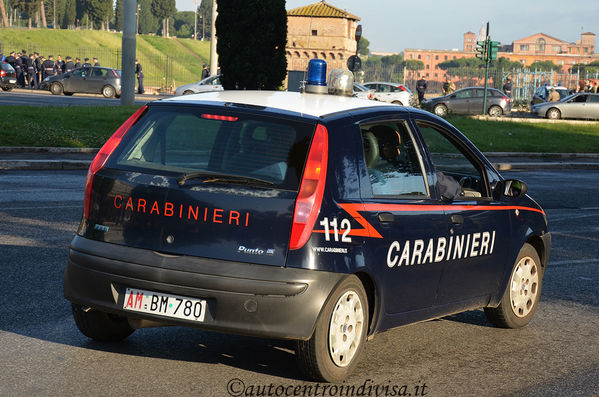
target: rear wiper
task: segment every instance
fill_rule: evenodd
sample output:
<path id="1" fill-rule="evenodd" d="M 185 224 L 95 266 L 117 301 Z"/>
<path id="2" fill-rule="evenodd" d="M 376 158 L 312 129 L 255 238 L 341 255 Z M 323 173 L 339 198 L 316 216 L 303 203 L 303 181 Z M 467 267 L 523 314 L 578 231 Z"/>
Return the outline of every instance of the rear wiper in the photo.
<path id="1" fill-rule="evenodd" d="M 275 185 L 273 182 L 263 179 L 253 177 L 225 174 L 207 171 L 199 171 L 196 172 L 185 174 L 177 178 L 177 182 L 180 187 L 184 186 L 187 180 L 191 179 L 202 178 L 207 178 L 202 182 L 207 183 L 218 182 L 241 183 L 247 184 L 252 183 L 258 183 L 268 185 L 270 186 Z"/>

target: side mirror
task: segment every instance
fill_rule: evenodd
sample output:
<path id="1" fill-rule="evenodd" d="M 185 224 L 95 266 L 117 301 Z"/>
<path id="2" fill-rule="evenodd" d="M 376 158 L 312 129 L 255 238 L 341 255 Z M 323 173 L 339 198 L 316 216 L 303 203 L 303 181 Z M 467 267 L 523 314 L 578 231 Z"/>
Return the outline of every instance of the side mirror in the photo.
<path id="1" fill-rule="evenodd" d="M 497 182 L 493 191 L 493 195 L 494 199 L 499 200 L 503 197 L 517 198 L 521 198 L 526 194 L 527 190 L 527 184 L 522 181 L 514 179 L 508 179 Z"/>

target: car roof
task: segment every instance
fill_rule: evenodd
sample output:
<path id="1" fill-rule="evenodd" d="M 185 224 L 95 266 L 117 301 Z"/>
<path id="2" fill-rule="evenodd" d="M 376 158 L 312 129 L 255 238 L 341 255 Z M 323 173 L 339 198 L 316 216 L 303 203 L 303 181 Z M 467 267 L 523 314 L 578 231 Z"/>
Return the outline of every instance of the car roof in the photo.
<path id="1" fill-rule="evenodd" d="M 343 96 L 322 94 L 315 94 L 280 91 L 254 91 L 226 90 L 224 91 L 216 91 L 176 97 L 166 99 L 159 101 L 165 103 L 188 103 L 192 104 L 211 103 L 235 103 L 281 110 L 319 117 L 339 112 L 367 108 L 390 107 L 388 103 Z"/>

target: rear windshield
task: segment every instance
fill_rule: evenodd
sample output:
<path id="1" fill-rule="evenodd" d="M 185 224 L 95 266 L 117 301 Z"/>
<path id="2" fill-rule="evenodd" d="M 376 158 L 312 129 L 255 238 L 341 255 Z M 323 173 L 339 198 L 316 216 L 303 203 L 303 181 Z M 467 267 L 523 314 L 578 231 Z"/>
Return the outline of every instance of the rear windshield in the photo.
<path id="1" fill-rule="evenodd" d="M 154 107 L 141 118 L 127 134 L 108 166 L 166 175 L 178 175 L 204 171 L 219 174 L 253 178 L 269 181 L 281 189 L 297 190 L 315 125 L 297 121 L 246 114 L 220 113 L 196 107 L 182 107 Z"/>

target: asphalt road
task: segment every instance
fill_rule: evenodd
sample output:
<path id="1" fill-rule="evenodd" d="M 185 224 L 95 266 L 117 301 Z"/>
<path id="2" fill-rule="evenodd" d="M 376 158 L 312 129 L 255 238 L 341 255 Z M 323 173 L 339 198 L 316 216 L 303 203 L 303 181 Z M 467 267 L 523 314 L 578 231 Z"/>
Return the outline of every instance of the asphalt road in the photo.
<path id="1" fill-rule="evenodd" d="M 33 91 L 21 89 L 9 92 L 0 91 L 0 106 L 20 106 L 24 105 L 37 106 L 113 106 L 120 105 L 120 99 L 108 99 L 100 95 L 86 94 L 75 94 L 72 96 L 55 96 L 46 91 L 33 90 Z M 149 101 L 161 98 L 160 96 L 146 95 L 136 95 L 135 104 L 143 105 Z"/>
<path id="2" fill-rule="evenodd" d="M 519 172 L 507 175 L 528 181 L 530 192 L 546 209 L 553 237 L 551 260 L 545 276 L 540 306 L 531 324 L 520 330 L 497 329 L 490 325 L 481 311 L 473 311 L 385 332 L 368 342 L 357 370 L 347 381 L 335 388 L 303 381 L 295 364 L 291 343 L 218 334 L 183 328 L 140 329 L 123 343 L 109 344 L 90 341 L 78 332 L 71 317 L 69 305 L 62 296 L 62 277 L 69 244 L 80 218 L 85 171 L 8 171 L 0 173 L 0 263 L 2 286 L 0 309 L 0 396 L 111 396 L 144 395 L 175 396 L 284 395 L 297 391 L 306 395 L 349 395 L 352 387 L 356 395 L 364 395 L 489 396 L 502 395 L 525 396 L 590 396 L 599 394 L 599 240 L 598 171 Z"/>

